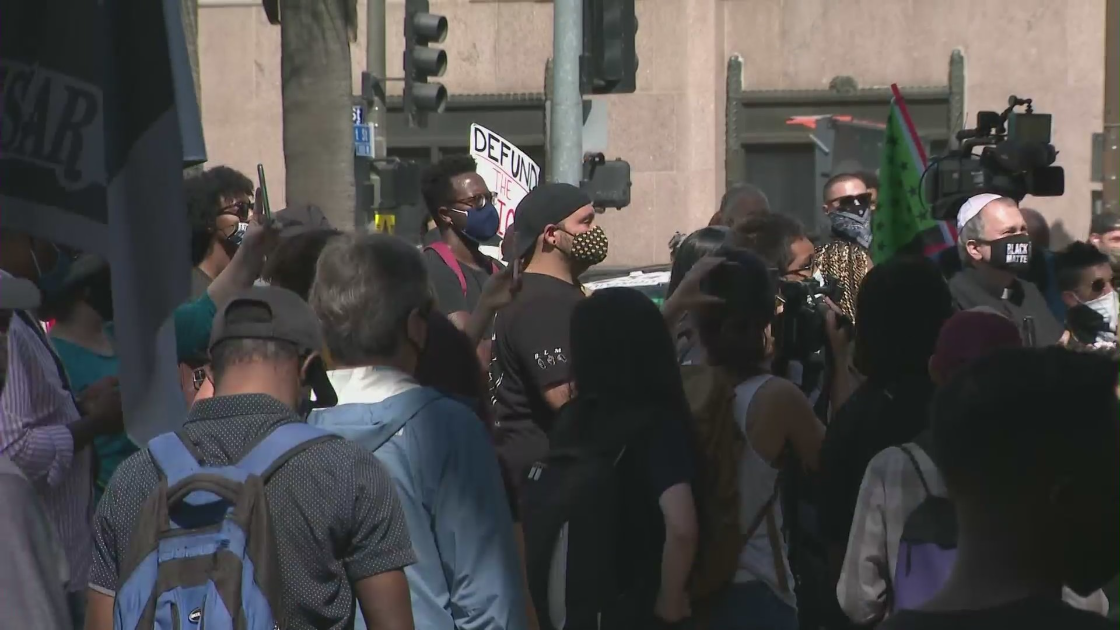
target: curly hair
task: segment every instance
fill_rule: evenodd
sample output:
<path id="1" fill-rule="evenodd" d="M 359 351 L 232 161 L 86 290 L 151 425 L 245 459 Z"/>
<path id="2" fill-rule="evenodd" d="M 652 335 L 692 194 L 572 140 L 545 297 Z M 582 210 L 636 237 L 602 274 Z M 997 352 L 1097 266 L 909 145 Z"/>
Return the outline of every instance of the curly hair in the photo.
<path id="1" fill-rule="evenodd" d="M 476 172 L 477 164 L 474 158 L 469 155 L 449 155 L 425 170 L 421 182 L 421 193 L 429 213 L 438 224 L 439 220 L 438 209 L 454 201 L 452 179 L 458 176 Z"/>
<path id="2" fill-rule="evenodd" d="M 191 237 L 190 249 L 192 266 L 196 266 L 204 260 L 208 251 L 217 216 L 221 213 L 222 198 L 242 194 L 252 197 L 254 190 L 252 181 L 236 170 L 226 166 L 218 166 L 198 174 L 188 176 L 184 180 L 184 192 L 188 215 Z"/>

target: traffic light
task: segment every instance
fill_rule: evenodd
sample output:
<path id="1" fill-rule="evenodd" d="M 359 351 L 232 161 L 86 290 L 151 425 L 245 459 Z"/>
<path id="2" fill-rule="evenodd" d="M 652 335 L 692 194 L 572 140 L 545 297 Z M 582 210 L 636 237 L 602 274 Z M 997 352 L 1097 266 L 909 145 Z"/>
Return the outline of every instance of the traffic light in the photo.
<path id="1" fill-rule="evenodd" d="M 405 79 L 403 104 L 411 126 L 425 126 L 428 112 L 440 113 L 446 108 L 447 92 L 443 84 L 427 81 L 431 77 L 443 76 L 447 66 L 447 53 L 442 49 L 428 47 L 434 43 L 442 43 L 447 36 L 448 26 L 446 17 L 429 13 L 429 0 L 406 0 L 405 27 L 404 71 Z"/>
<path id="2" fill-rule="evenodd" d="M 633 93 L 636 87 L 636 73 L 638 66 L 635 44 L 638 22 L 636 17 L 634 0 L 583 0 L 583 44 L 584 54 L 581 60 L 581 91 L 586 94 Z"/>

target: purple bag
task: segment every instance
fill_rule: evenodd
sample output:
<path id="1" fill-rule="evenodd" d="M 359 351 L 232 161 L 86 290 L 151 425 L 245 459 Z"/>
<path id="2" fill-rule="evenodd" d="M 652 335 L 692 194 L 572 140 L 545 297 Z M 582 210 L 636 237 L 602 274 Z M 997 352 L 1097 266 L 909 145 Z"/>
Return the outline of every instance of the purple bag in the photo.
<path id="1" fill-rule="evenodd" d="M 932 495 L 926 480 L 916 459 L 910 449 L 905 445 L 900 447 L 910 461 L 918 475 L 926 495 L 921 504 L 906 518 L 901 536 L 893 585 L 892 611 L 918 608 L 939 591 L 948 578 L 955 560 L 957 545 L 957 527 L 954 505 L 948 498 Z"/>

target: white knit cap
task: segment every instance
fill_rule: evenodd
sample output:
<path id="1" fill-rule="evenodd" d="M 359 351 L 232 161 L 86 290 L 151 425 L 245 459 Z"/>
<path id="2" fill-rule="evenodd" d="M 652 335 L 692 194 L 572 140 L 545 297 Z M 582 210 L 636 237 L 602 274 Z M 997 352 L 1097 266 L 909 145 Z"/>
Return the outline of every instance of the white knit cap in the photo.
<path id="1" fill-rule="evenodd" d="M 957 226 L 958 232 L 962 230 L 967 223 L 981 212 L 984 207 L 991 202 L 1001 198 L 1001 195 L 987 193 L 983 193 L 972 196 L 964 203 L 957 215 Z"/>

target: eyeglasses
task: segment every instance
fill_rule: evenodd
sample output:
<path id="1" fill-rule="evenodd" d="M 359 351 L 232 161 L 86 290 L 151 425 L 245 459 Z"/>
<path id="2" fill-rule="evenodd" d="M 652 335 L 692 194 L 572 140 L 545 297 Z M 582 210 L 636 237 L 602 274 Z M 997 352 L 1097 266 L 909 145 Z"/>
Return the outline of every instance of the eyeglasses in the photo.
<path id="1" fill-rule="evenodd" d="M 475 209 L 481 208 L 492 202 L 494 196 L 492 192 L 484 192 L 468 198 L 454 200 L 453 204 L 463 205 Z"/>
<path id="2" fill-rule="evenodd" d="M 1092 293 L 1096 294 L 1103 293 L 1108 285 L 1108 283 L 1105 279 L 1101 278 L 1097 278 L 1091 283 L 1090 288 Z"/>

